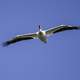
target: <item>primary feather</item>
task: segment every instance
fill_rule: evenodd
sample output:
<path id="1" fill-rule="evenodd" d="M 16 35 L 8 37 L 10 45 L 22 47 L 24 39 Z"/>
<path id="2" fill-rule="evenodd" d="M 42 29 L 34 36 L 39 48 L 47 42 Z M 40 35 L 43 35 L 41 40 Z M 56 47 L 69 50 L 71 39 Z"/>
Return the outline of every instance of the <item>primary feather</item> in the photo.
<path id="1" fill-rule="evenodd" d="M 30 34 L 18 35 L 15 37 L 9 40 L 4 42 L 3 45 L 3 46 L 7 46 L 11 44 L 25 40 L 35 39 L 34 38 L 38 35 L 34 34 L 30 33 L 32 34 Z"/>
<path id="2" fill-rule="evenodd" d="M 80 26 L 75 26 L 65 25 L 61 25 L 55 28 L 53 28 L 46 30 L 46 34 L 49 35 L 53 33 L 56 33 L 68 30 L 76 30 L 80 29 Z"/>
<path id="3" fill-rule="evenodd" d="M 29 40 L 34 38 L 31 37 L 26 37 L 28 38 L 24 37 L 25 38 L 21 37 L 16 37 L 14 38 L 9 40 L 3 43 L 3 46 L 7 46 L 14 43 L 24 40 Z"/>

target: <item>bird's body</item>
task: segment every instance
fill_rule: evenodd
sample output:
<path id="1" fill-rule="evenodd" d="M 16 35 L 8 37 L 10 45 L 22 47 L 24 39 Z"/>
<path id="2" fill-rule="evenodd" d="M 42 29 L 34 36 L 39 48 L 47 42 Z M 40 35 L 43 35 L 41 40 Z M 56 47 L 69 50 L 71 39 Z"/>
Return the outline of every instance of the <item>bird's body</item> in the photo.
<path id="1" fill-rule="evenodd" d="M 37 36 L 39 40 L 40 39 L 42 42 L 46 43 L 47 41 L 47 39 L 45 31 L 40 30 L 42 31 L 37 32 Z"/>
<path id="2" fill-rule="evenodd" d="M 36 39 L 40 39 L 42 42 L 47 43 L 47 36 L 51 36 L 49 35 L 53 34 L 64 31 L 69 30 L 80 30 L 80 26 L 75 26 L 65 25 L 61 25 L 55 28 L 51 28 L 47 30 L 42 30 L 40 24 L 39 26 L 39 31 L 35 33 L 25 34 L 21 35 L 17 35 L 17 36 L 3 43 L 4 46 L 7 46 L 14 43 L 24 40 Z"/>

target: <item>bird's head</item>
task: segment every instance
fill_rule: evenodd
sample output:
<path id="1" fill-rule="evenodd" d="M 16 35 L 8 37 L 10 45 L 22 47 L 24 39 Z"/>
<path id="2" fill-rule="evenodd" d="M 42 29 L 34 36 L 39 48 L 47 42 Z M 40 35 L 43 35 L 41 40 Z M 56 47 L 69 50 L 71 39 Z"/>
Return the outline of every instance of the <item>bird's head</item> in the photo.
<path id="1" fill-rule="evenodd" d="M 39 31 L 43 30 L 41 29 L 41 25 L 37 26 L 39 27 Z"/>

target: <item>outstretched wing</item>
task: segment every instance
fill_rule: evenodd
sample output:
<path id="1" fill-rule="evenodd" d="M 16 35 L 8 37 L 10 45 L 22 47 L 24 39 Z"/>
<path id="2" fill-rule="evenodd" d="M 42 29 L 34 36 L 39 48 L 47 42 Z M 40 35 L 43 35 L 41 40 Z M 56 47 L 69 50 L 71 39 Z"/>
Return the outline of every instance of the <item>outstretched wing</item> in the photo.
<path id="1" fill-rule="evenodd" d="M 28 40 L 37 38 L 37 34 L 31 33 L 32 34 L 28 34 L 18 35 L 15 37 L 9 40 L 4 42 L 3 45 L 3 46 L 7 46 L 14 43 L 24 40 Z"/>
<path id="2" fill-rule="evenodd" d="M 80 26 L 75 26 L 65 25 L 61 25 L 55 28 L 53 28 L 46 30 L 46 34 L 49 35 L 51 34 L 60 32 L 68 30 L 76 30 L 80 29 Z"/>

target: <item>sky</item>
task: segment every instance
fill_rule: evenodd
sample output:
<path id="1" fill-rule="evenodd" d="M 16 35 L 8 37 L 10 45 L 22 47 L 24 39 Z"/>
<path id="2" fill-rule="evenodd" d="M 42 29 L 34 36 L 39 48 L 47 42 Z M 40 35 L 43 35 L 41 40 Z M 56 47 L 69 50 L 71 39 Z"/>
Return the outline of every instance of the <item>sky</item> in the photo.
<path id="1" fill-rule="evenodd" d="M 80 32 L 79 30 L 75 31 L 67 31 L 59 33 L 56 34 L 48 38 L 48 40 L 47 44 L 45 44 L 39 40 L 36 40 L 24 41 L 11 45 L 7 47 L 3 47 L 2 44 L 5 41 L 17 35 L 22 34 L 34 32 L 38 31 L 38 25 L 42 25 L 43 26 L 42 28 L 43 30 L 48 29 L 54 27 L 56 27 L 61 24 L 68 25 L 75 25 L 79 26 L 80 24 L 80 0 L 0 0 L 0 80 L 80 80 Z"/>

